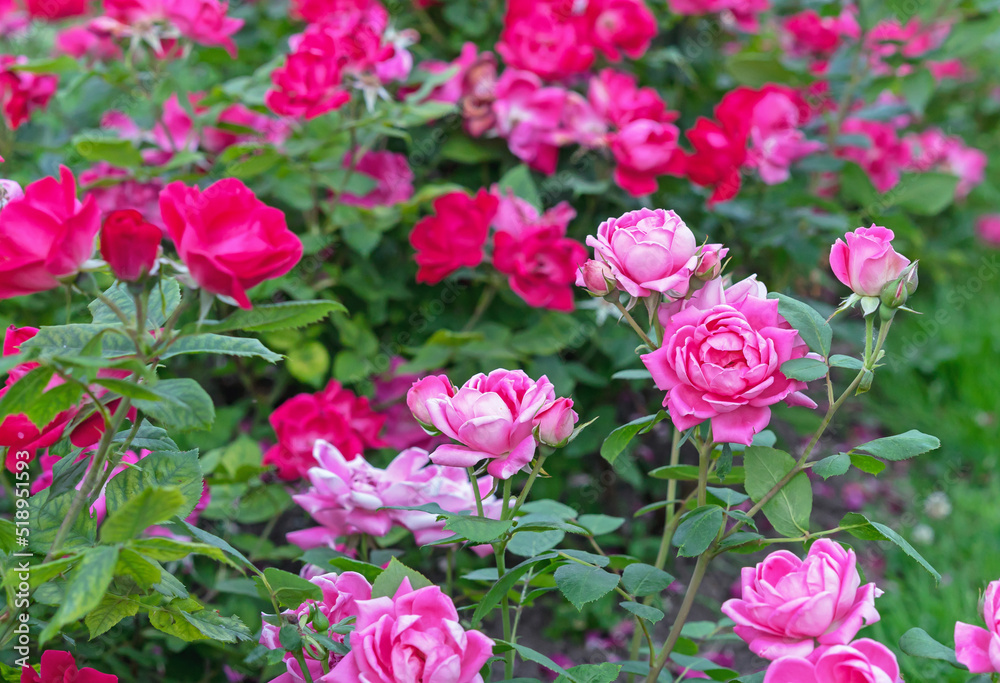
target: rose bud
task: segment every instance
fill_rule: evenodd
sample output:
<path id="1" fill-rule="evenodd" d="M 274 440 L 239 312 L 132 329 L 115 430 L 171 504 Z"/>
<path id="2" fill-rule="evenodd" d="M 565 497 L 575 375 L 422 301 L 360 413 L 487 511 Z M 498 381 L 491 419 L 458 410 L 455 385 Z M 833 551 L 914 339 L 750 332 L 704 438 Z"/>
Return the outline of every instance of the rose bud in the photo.
<path id="1" fill-rule="evenodd" d="M 580 275 L 577 280 L 577 284 L 584 287 L 591 295 L 598 297 L 607 296 L 616 286 L 614 276 L 609 265 L 603 261 L 590 259 L 580 269 Z"/>
<path id="2" fill-rule="evenodd" d="M 729 251 L 720 244 L 706 244 L 701 249 L 699 262 L 694 274 L 699 279 L 706 281 L 715 279 L 721 274 L 723 262 L 722 261 Z"/>
<path id="3" fill-rule="evenodd" d="M 917 269 L 918 261 L 914 261 L 901 273 L 900 277 L 893 281 L 886 284 L 881 293 L 881 300 L 884 306 L 894 309 L 904 305 L 909 297 L 916 291 L 919 281 Z"/>
<path id="4" fill-rule="evenodd" d="M 425 426 L 431 425 L 433 421 L 427 405 L 429 400 L 440 398 L 448 399 L 454 396 L 455 391 L 446 375 L 431 376 L 416 381 L 408 391 L 406 399 L 407 405 L 414 417 Z"/>
<path id="5" fill-rule="evenodd" d="M 579 419 L 577 414 L 572 410 L 573 400 L 566 398 L 558 398 L 540 411 L 535 418 L 538 425 L 538 438 L 544 444 L 555 447 L 560 447 L 564 446 L 573 432 L 575 424 Z"/>
<path id="6" fill-rule="evenodd" d="M 100 235 L 100 251 L 103 258 L 119 280 L 129 282 L 138 281 L 152 271 L 156 263 L 162 237 L 162 229 L 146 221 L 139 211 L 132 209 L 111 211 L 105 219 Z"/>
<path id="7" fill-rule="evenodd" d="M 837 279 L 861 297 L 869 296 L 874 297 L 880 296 L 886 284 L 900 277 L 905 268 L 909 265 L 910 260 L 894 251 L 892 244 L 894 237 L 893 231 L 873 224 L 870 228 L 859 228 L 845 235 L 845 241 L 839 238 L 831 249 L 830 264 Z"/>

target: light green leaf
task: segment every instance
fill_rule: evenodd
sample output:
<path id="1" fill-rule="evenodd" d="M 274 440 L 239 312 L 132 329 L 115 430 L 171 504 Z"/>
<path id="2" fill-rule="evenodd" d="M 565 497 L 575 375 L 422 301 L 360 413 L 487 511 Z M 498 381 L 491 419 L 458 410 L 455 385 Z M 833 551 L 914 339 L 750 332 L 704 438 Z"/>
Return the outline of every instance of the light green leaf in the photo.
<path id="1" fill-rule="evenodd" d="M 899 641 L 899 646 L 902 651 L 911 656 L 921 658 L 947 662 L 957 669 L 965 669 L 957 660 L 955 649 L 947 646 L 937 641 L 922 629 L 916 627 L 904 632 Z"/>
<path id="2" fill-rule="evenodd" d="M 940 440 L 933 436 L 925 434 L 916 430 L 911 430 L 901 434 L 877 439 L 855 447 L 851 452 L 860 451 L 876 457 L 891 461 L 898 461 L 905 460 L 936 449 L 940 447 Z"/>
<path id="3" fill-rule="evenodd" d="M 180 541 L 164 537 L 139 538 L 132 542 L 131 547 L 143 554 L 155 560 L 167 562 L 184 559 L 192 554 L 203 555 L 224 563 L 233 564 L 231 560 L 219 549 L 209 544 Z"/>
<path id="4" fill-rule="evenodd" d="M 158 421 L 165 427 L 181 430 L 206 429 L 214 422 L 215 412 L 213 401 L 197 381 L 188 378 L 162 380 L 148 388 L 159 397 L 159 401 L 133 400 L 134 405 L 152 419 Z"/>
<path id="5" fill-rule="evenodd" d="M 147 315 L 147 328 L 159 329 L 180 304 L 181 296 L 179 284 L 174 278 L 168 278 L 155 284 L 150 293 Z M 112 302 L 129 320 L 134 321 L 136 313 L 134 300 L 125 283 L 118 283 L 104 292 L 104 297 Z M 95 324 L 120 324 L 120 319 L 110 307 L 99 299 L 88 304 Z"/>
<path id="6" fill-rule="evenodd" d="M 196 450 L 182 452 L 153 452 L 134 466 L 129 468 L 110 479 L 106 489 L 107 508 L 109 516 L 115 515 L 117 511 L 150 487 L 176 487 L 184 497 L 184 504 L 176 514 L 185 517 L 190 514 L 200 499 L 203 491 L 203 481 Z"/>
<path id="7" fill-rule="evenodd" d="M 498 189 L 504 197 L 509 189 L 514 195 L 526 201 L 539 211 L 543 208 L 538 190 L 527 164 L 520 164 L 503 175 L 498 183 Z"/>
<path id="8" fill-rule="evenodd" d="M 685 481 L 697 481 L 699 477 L 698 467 L 693 465 L 679 465 L 675 466 L 663 466 L 650 471 L 649 476 L 658 479 Z M 739 484 L 744 482 L 745 476 L 745 467 L 733 467 L 726 475 L 724 483 L 717 473 L 711 473 L 708 478 L 708 483 L 719 484 Z"/>
<path id="9" fill-rule="evenodd" d="M 816 359 L 803 357 L 787 361 L 781 365 L 781 372 L 788 378 L 807 382 L 816 380 L 826 376 L 829 370 L 827 365 L 822 361 Z"/>
<path id="10" fill-rule="evenodd" d="M 49 500 L 49 490 L 43 490 L 29 498 L 30 528 L 29 549 L 44 554 L 51 550 L 57 531 L 69 514 L 73 496 L 62 495 Z M 74 548 L 92 545 L 96 539 L 96 523 L 87 510 L 83 510 L 74 521 L 59 550 L 64 552 Z"/>
<path id="11" fill-rule="evenodd" d="M 449 515 L 444 528 L 475 544 L 483 544 L 490 543 L 498 539 L 510 529 L 513 524 L 512 520 L 496 520 L 466 515 Z"/>
<path id="12" fill-rule="evenodd" d="M 273 352 L 257 339 L 246 337 L 234 337 L 215 334 L 199 334 L 193 336 L 183 337 L 171 345 L 160 357 L 165 359 L 185 354 L 213 354 L 246 357 L 260 357 L 271 363 L 275 363 L 284 357 Z"/>
<path id="13" fill-rule="evenodd" d="M 611 533 L 620 528 L 625 522 L 624 518 L 616 517 L 600 514 L 585 514 L 578 517 L 577 522 L 584 527 L 594 536 L 598 536 Z"/>
<path id="14" fill-rule="evenodd" d="M 118 555 L 118 549 L 114 547 L 101 546 L 87 549 L 83 554 L 83 558 L 69 577 L 60 607 L 39 636 L 39 643 L 43 644 L 57 634 L 62 627 L 83 617 L 100 604 L 113 577 Z"/>
<path id="15" fill-rule="evenodd" d="M 258 305 L 249 311 L 241 309 L 219 322 L 205 322 L 199 326 L 195 323 L 185 327 L 184 331 L 212 332 L 217 333 L 238 330 L 267 332 L 301 328 L 320 321 L 335 312 L 347 313 L 346 307 L 339 302 L 330 300 L 316 300 L 312 301 L 297 301 Z"/>
<path id="16" fill-rule="evenodd" d="M 644 433 L 657 423 L 666 417 L 666 412 L 661 410 L 655 414 L 639 418 L 617 428 L 610 433 L 601 446 L 601 456 L 613 465 L 615 461 L 637 434 Z"/>
<path id="17" fill-rule="evenodd" d="M 891 542 L 901 549 L 907 555 L 916 561 L 938 581 L 941 579 L 940 574 L 904 539 L 897 533 L 886 525 L 871 521 L 866 517 L 858 513 L 848 513 L 839 524 L 842 528 L 855 537 L 863 540 L 886 541 Z"/>
<path id="18" fill-rule="evenodd" d="M 281 605 L 295 610 L 304 602 L 309 599 L 322 601 L 322 592 L 319 586 L 295 574 L 272 567 L 264 569 L 263 577 L 259 576 L 254 579 L 257 585 L 258 591 L 263 599 L 269 600 L 272 592 Z"/>
<path id="19" fill-rule="evenodd" d="M 134 538 L 151 526 L 167 520 L 180 513 L 185 506 L 185 497 L 179 488 L 173 486 L 167 487 L 149 486 L 136 496 L 129 499 L 108 516 L 101 527 L 100 536 L 103 543 L 119 543 Z"/>
<path id="20" fill-rule="evenodd" d="M 673 545 L 678 548 L 678 555 L 684 557 L 695 557 L 705 552 L 718 536 L 722 526 L 725 515 L 724 509 L 715 505 L 707 505 L 696 509 L 686 514 L 675 531 L 673 539 Z"/>
<path id="21" fill-rule="evenodd" d="M 85 622 L 89 630 L 91 640 L 104 633 L 124 619 L 136 615 L 139 610 L 139 602 L 130 598 L 112 594 L 106 594 L 96 608 L 87 615 Z"/>
<path id="22" fill-rule="evenodd" d="M 830 456 L 818 461 L 813 465 L 812 470 L 824 479 L 828 479 L 834 476 L 839 476 L 845 474 L 849 470 L 851 463 L 850 456 L 845 453 L 839 453 Z"/>
<path id="23" fill-rule="evenodd" d="M 798 300 L 776 292 L 768 293 L 768 299 L 779 299 L 779 314 L 795 329 L 810 348 L 825 357 L 829 355 L 832 339 L 832 330 L 823 316 L 810 306 Z"/>
<path id="24" fill-rule="evenodd" d="M 589 567 L 575 562 L 571 562 L 558 568 L 554 575 L 556 584 L 562 594 L 579 610 L 586 604 L 601 598 L 613 590 L 618 584 L 619 580 L 618 576 L 599 567 Z"/>
<path id="25" fill-rule="evenodd" d="M 502 596 L 507 594 L 524 574 L 538 563 L 552 559 L 556 557 L 556 553 L 545 553 L 545 554 L 528 559 L 510 569 L 493 584 L 489 590 L 478 602 L 472 617 L 472 626 L 477 626 L 482 620 L 500 601 Z"/>
<path id="26" fill-rule="evenodd" d="M 662 620 L 665 616 L 663 611 L 654 607 L 637 602 L 623 602 L 619 605 L 627 611 L 651 623 L 657 623 Z"/>
<path id="27" fill-rule="evenodd" d="M 662 592 L 674 581 L 674 577 L 666 572 L 651 565 L 639 563 L 627 565 L 622 574 L 622 584 L 626 591 L 637 598 Z"/>
<path id="28" fill-rule="evenodd" d="M 812 488 L 807 476 L 803 471 L 794 477 L 763 506 L 762 510 L 777 532 L 785 536 L 794 537 L 808 533 L 812 504 Z M 788 454 L 777 449 L 752 446 L 746 449 L 744 456 L 746 472 L 746 491 L 756 503 L 760 502 L 795 466 L 795 460 Z"/>
<path id="29" fill-rule="evenodd" d="M 118 138 L 100 138 L 93 135 L 84 133 L 76 136 L 71 140 L 74 148 L 83 158 L 89 161 L 104 161 L 113 166 L 123 168 L 140 167 L 143 163 L 143 159 L 138 149 L 130 140 Z"/>
<path id="30" fill-rule="evenodd" d="M 148 589 L 153 585 L 160 582 L 162 575 L 162 569 L 156 562 L 147 559 L 134 550 L 126 547 L 121 549 L 115 569 L 115 576 L 129 576 L 135 579 L 136 583 L 144 589 Z"/>
<path id="31" fill-rule="evenodd" d="M 578 683 L 613 683 L 618 677 L 622 669 L 622 665 L 610 663 L 603 663 L 599 664 L 583 664 L 572 667 L 568 670 L 567 675 L 563 675 L 556 679 L 555 683 L 567 683 L 572 680 Z"/>
<path id="32" fill-rule="evenodd" d="M 372 584 L 372 598 L 381 597 L 391 597 L 395 595 L 404 579 L 408 579 L 411 587 L 415 590 L 433 584 L 420 573 L 404 565 L 393 556 L 386 568 Z"/>

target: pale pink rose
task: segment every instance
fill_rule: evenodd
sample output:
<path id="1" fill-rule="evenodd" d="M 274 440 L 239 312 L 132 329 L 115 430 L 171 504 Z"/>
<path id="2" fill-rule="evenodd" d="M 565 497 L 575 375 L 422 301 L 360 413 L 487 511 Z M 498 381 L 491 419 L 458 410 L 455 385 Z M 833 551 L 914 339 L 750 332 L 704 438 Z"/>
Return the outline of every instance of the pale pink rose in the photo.
<path id="1" fill-rule="evenodd" d="M 496 478 L 508 479 L 532 460 L 537 446 L 534 434 L 540 411 L 556 400 L 553 384 L 544 376 L 536 382 L 520 370 L 511 371 L 498 369 L 487 375 L 480 374 L 473 377 L 452 395 L 438 383 L 425 380 L 414 385 L 408 400 L 417 418 L 428 417 L 427 423 L 459 443 L 439 446 L 431 455 L 432 461 L 438 464 L 459 467 L 470 467 L 485 459 L 489 461 L 487 471 Z"/>
<path id="2" fill-rule="evenodd" d="M 678 160 L 683 156 L 678 148 L 679 131 L 676 126 L 646 119 L 631 121 L 611 137 L 610 146 L 617 165 L 614 172 L 614 178 L 617 184 L 634 196 L 639 197 L 654 193 L 658 188 L 657 178 L 662 175 L 678 173 Z"/>
<path id="3" fill-rule="evenodd" d="M 608 263 L 619 287 L 635 297 L 645 297 L 658 292 L 675 299 L 684 297 L 688 293 L 690 280 L 698 265 L 699 248 L 695 236 L 678 215 L 672 211 L 643 208 L 605 221 L 600 225 L 596 236 L 587 236 L 586 244 L 595 250 L 595 259 Z"/>
<path id="4" fill-rule="evenodd" d="M 532 167 L 547 174 L 553 173 L 556 167 L 558 147 L 556 135 L 560 128 L 567 94 L 565 89 L 553 86 L 543 87 L 541 79 L 534 73 L 507 68 L 496 84 L 495 99 L 492 106 L 496 119 L 497 132 L 507 140 L 512 153 Z"/>
<path id="5" fill-rule="evenodd" d="M 417 681 L 433 681 L 437 683 L 483 683 L 480 670 L 493 653 L 493 641 L 479 631 L 464 629 L 451 599 L 435 585 L 413 590 L 408 579 L 404 579 L 395 595 L 358 602 L 359 615 L 350 639 L 351 650 L 329 674 L 330 681 L 378 681 L 382 683 L 413 683 Z"/>
<path id="6" fill-rule="evenodd" d="M 469 69 L 476 61 L 479 55 L 477 46 L 473 43 L 467 41 L 463 46 L 459 57 L 451 62 L 439 60 L 425 60 L 419 63 L 419 69 L 432 74 L 442 73 L 455 67 L 456 71 L 447 81 L 435 87 L 428 95 L 426 99 L 432 101 L 438 101 L 457 104 L 463 96 L 463 82 Z"/>
<path id="7" fill-rule="evenodd" d="M 956 198 L 963 198 L 983 181 L 987 162 L 986 154 L 977 149 L 967 146 L 961 138 L 947 135 L 937 127 L 922 132 L 908 135 L 903 139 L 911 151 L 910 168 L 919 172 L 925 172 L 934 170 L 950 173 L 959 177 L 959 182 L 956 188 Z"/>
<path id="8" fill-rule="evenodd" d="M 8 179 L 0 179 L 0 210 L 7 204 L 12 201 L 22 198 L 24 194 L 22 187 L 15 181 Z"/>
<path id="9" fill-rule="evenodd" d="M 764 683 L 902 683 L 898 663 L 893 652 L 880 643 L 869 639 L 861 639 L 846 645 L 819 648 L 807 659 L 796 657 L 784 657 L 773 662 L 766 672 Z"/>
<path id="10" fill-rule="evenodd" d="M 986 625 L 986 629 L 962 622 L 956 623 L 954 636 L 957 660 L 974 673 L 993 673 L 1000 672 L 1000 580 L 990 583 L 986 590 L 983 603 L 983 615 Z"/>
<path id="11" fill-rule="evenodd" d="M 605 146 L 607 142 L 608 129 L 604 120 L 585 97 L 573 91 L 566 91 L 560 127 L 553 135 L 554 142 L 561 146 L 573 143 L 592 149 Z"/>
<path id="12" fill-rule="evenodd" d="M 344 204 L 369 208 L 380 206 L 391 206 L 407 200 L 413 195 L 413 173 L 404 155 L 386 151 L 379 151 L 366 153 L 354 163 L 354 172 L 376 180 L 376 186 L 365 195 L 361 196 L 346 192 L 340 198 Z M 344 160 L 343 164 L 346 169 L 351 166 L 351 158 L 349 154 Z"/>
<path id="13" fill-rule="evenodd" d="M 976 227 L 976 231 L 981 240 L 993 247 L 1000 247 L 1000 214 L 991 214 L 982 216 L 977 220 Z"/>
<path id="14" fill-rule="evenodd" d="M 352 572 L 346 572 L 342 574 L 330 573 L 313 576 L 308 580 L 322 589 L 322 601 L 308 599 L 295 610 L 286 610 L 282 614 L 306 630 L 331 638 L 334 642 L 343 643 L 344 635 L 315 628 L 310 620 L 313 614 L 320 613 L 331 626 L 359 615 L 359 602 L 371 600 L 371 586 L 362 575 Z M 324 671 L 337 665 L 344 657 L 333 652 L 328 652 L 324 662 L 316 658 L 321 654 L 309 647 L 304 647 L 302 651 L 307 668 L 313 681 L 323 680 Z M 272 683 L 305 683 L 305 678 L 294 653 L 286 652 L 283 659 L 287 672 L 272 681 Z M 268 649 L 284 650 L 279 637 L 280 627 L 264 620 L 259 642 Z"/>
<path id="15" fill-rule="evenodd" d="M 845 235 L 846 242 L 838 238 L 830 252 L 830 266 L 838 280 L 860 296 L 879 296 L 884 286 L 898 277 L 910 262 L 907 258 L 895 252 L 891 243 L 894 238 L 893 230 L 872 224 L 869 228 L 859 228 Z"/>
<path id="16" fill-rule="evenodd" d="M 395 81 L 400 82 L 406 81 L 414 65 L 413 56 L 407 48 L 419 40 L 419 34 L 411 29 L 400 31 L 391 28 L 386 31 L 384 39 L 387 44 L 392 46 L 391 56 L 375 64 L 374 69 L 376 75 L 381 82 L 385 84 Z"/>
<path id="17" fill-rule="evenodd" d="M 603 297 L 610 293 L 616 286 L 614 275 L 609 265 L 603 261 L 590 259 L 581 267 L 578 285 L 584 287 L 591 295 Z"/>
<path id="18" fill-rule="evenodd" d="M 87 58 L 88 61 L 104 61 L 122 58 L 122 51 L 109 32 L 103 30 L 100 22 L 92 21 L 86 24 L 69 27 L 59 32 L 56 37 L 55 49 L 57 53 L 70 55 L 78 59 Z"/>
<path id="19" fill-rule="evenodd" d="M 742 599 L 727 600 L 721 610 L 736 623 L 734 630 L 758 656 L 772 660 L 788 657 L 806 658 L 821 646 L 848 645 L 863 626 L 878 622 L 879 616 L 873 601 L 883 593 L 872 583 L 861 585 L 855 552 L 829 539 L 820 539 L 813 544 L 804 561 L 785 549 L 776 551 L 755 567 L 742 568 Z"/>
<path id="20" fill-rule="evenodd" d="M 664 403 L 676 428 L 685 430 L 711 418 L 713 437 L 717 442 L 751 444 L 754 435 L 767 427 L 771 414 L 770 406 L 781 401 L 814 408 L 816 404 L 799 392 L 807 387 L 804 382 L 789 379 L 780 370 L 781 363 L 807 355 L 807 347 L 779 314 L 777 300 L 765 298 L 766 290 L 757 281 L 747 281 L 727 292 L 717 280 L 706 284 L 682 310 L 676 311 L 677 305 L 668 306 L 669 317 L 659 314 L 665 325 L 662 348 L 641 357 L 659 389 L 668 391 Z"/>

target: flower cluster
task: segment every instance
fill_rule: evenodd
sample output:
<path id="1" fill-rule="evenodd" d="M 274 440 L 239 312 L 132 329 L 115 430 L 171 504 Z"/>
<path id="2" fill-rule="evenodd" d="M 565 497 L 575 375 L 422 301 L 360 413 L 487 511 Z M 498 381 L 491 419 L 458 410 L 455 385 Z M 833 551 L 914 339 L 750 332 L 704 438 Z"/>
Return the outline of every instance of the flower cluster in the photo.
<path id="1" fill-rule="evenodd" d="M 461 387 L 455 388 L 445 375 L 429 376 L 415 383 L 407 395 L 407 403 L 416 418 L 428 428 L 442 433 L 459 443 L 441 445 L 429 456 L 434 463 L 461 468 L 473 467 L 485 460 L 489 474 L 499 479 L 508 479 L 531 462 L 540 444 L 557 447 L 566 444 L 579 417 L 572 409 L 572 399 L 556 397 L 554 387 L 544 375 L 537 382 L 520 370 L 498 370 L 474 376 Z"/>
<path id="2" fill-rule="evenodd" d="M 337 541 L 353 534 L 368 534 L 375 537 L 385 536 L 396 525 L 413 531 L 418 543 L 425 544 L 445 539 L 452 535 L 432 513 L 409 509 L 403 510 L 386 508 L 414 508 L 434 502 L 448 513 L 469 513 L 477 510 L 477 494 L 464 471 L 431 464 L 427 452 L 413 447 L 402 452 L 384 469 L 377 468 L 360 457 L 349 460 L 329 443 L 318 441 L 315 447 L 316 464 L 305 473 L 311 485 L 306 492 L 294 496 L 294 500 L 322 526 L 293 531 L 288 534 L 288 541 L 306 549 L 320 546 L 337 547 Z M 499 518 L 502 502 L 490 495 L 493 485 L 492 477 L 481 477 L 476 484 L 486 517 Z"/>

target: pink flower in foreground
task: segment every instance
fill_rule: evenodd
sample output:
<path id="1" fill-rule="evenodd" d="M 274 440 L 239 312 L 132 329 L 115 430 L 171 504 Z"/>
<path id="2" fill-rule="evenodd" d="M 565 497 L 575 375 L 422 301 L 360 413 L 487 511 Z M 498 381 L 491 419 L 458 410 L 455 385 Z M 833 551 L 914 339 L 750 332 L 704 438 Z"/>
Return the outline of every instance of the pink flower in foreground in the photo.
<path id="1" fill-rule="evenodd" d="M 287 227 L 283 211 L 265 205 L 238 179 L 227 177 L 202 190 L 197 187 L 188 187 L 177 181 L 167 186 L 160 195 L 160 209 L 167 232 L 194 280 L 207 291 L 232 297 L 244 310 L 252 307 L 246 291 L 264 281 L 286 274 L 297 264 L 302 255 L 302 242 Z"/>
<path id="2" fill-rule="evenodd" d="M 892 230 L 874 224 L 868 228 L 859 228 L 845 235 L 846 242 L 838 238 L 830 252 L 830 266 L 838 280 L 860 296 L 879 296 L 884 286 L 899 277 L 910 261 L 905 257 L 895 252 L 892 246 L 894 235 Z"/>
<path id="3" fill-rule="evenodd" d="M 366 194 L 361 196 L 346 192 L 342 194 L 341 201 L 345 204 L 369 208 L 380 206 L 390 206 L 408 200 L 413 194 L 413 174 L 405 155 L 386 151 L 366 152 L 354 165 L 354 171 L 360 175 L 375 179 L 376 186 Z M 351 165 L 351 155 L 345 157 L 343 165 L 348 169 Z"/>
<path id="4" fill-rule="evenodd" d="M 607 263 L 619 287 L 634 297 L 645 297 L 657 292 L 672 298 L 681 298 L 688 293 L 690 280 L 698 266 L 699 247 L 693 233 L 676 213 L 660 209 L 652 210 L 645 208 L 629 212 L 618 218 L 609 218 L 600 225 L 596 236 L 587 236 L 586 244 L 594 248 L 595 259 Z"/>
<path id="5" fill-rule="evenodd" d="M 327 573 L 307 579 L 322 589 L 322 601 L 308 599 L 295 610 L 287 610 L 282 614 L 298 625 L 340 643 L 344 642 L 344 636 L 325 628 L 316 628 L 312 620 L 315 615 L 321 615 L 330 626 L 359 615 L 359 601 L 371 600 L 371 585 L 363 576 L 354 572 L 344 572 L 343 574 Z M 327 654 L 326 668 L 315 650 L 305 646 L 302 651 L 312 681 L 323 681 L 324 672 L 337 665 L 344 657 L 333 652 Z M 287 673 L 273 680 L 278 683 L 305 683 L 305 678 L 294 653 L 286 652 L 283 658 Z M 280 640 L 278 626 L 264 620 L 259 642 L 269 649 L 285 650 Z"/>
<path id="6" fill-rule="evenodd" d="M 331 680 L 343 681 L 368 680 L 386 683 L 412 683 L 416 681 L 433 681 L 437 683 L 483 683 L 480 670 L 493 653 L 493 641 L 481 632 L 462 628 L 453 601 L 435 585 L 413 590 L 408 578 L 404 578 L 393 598 L 384 597 L 358 602 L 359 614 L 354 631 L 350 635 L 351 650 L 330 673 Z"/>
<path id="7" fill-rule="evenodd" d="M 658 388 L 667 392 L 664 402 L 677 429 L 686 430 L 710 418 L 715 442 L 751 444 L 753 437 L 768 425 L 771 414 L 770 406 L 778 402 L 815 407 L 815 403 L 799 392 L 807 387 L 804 382 L 788 379 L 779 368 L 788 360 L 805 356 L 808 349 L 778 312 L 778 300 L 765 298 L 766 292 L 760 283 L 723 290 L 719 279 L 706 284 L 698 302 L 666 319 L 662 347 L 641 357 Z"/>
<path id="8" fill-rule="evenodd" d="M 879 616 L 873 601 L 883 593 L 872 583 L 861 585 L 855 553 L 828 539 L 821 539 L 812 545 L 804 561 L 787 550 L 776 551 L 755 567 L 742 568 L 742 598 L 725 601 L 722 611 L 736 623 L 734 630 L 758 656 L 772 660 L 788 657 L 806 658 L 821 646 L 848 645 L 863 626 L 878 622 Z"/>
<path id="9" fill-rule="evenodd" d="M 40 673 L 29 667 L 22 667 L 20 683 L 118 683 L 118 676 L 103 673 L 91 668 L 79 669 L 73 655 L 69 652 L 54 650 L 46 650 L 41 654 L 40 663 Z"/>
<path id="10" fill-rule="evenodd" d="M 785 657 L 773 662 L 766 672 L 764 683 L 902 683 L 898 663 L 893 652 L 880 643 L 869 639 L 861 639 L 846 645 L 819 648 L 807 659 L 796 657 Z"/>
<path id="11" fill-rule="evenodd" d="M 33 182 L 24 189 L 23 197 L 10 202 L 0 212 L 0 299 L 44 291 L 58 287 L 61 279 L 75 275 L 83 263 L 94 254 L 96 236 L 101 228 L 100 213 L 95 201 L 89 196 L 82 203 L 77 199 L 75 177 L 64 165 L 60 170 L 60 180 L 50 177 Z"/>
<path id="12" fill-rule="evenodd" d="M 367 397 L 359 397 L 332 380 L 321 392 L 299 394 L 281 404 L 272 412 L 269 421 L 277 436 L 278 442 L 265 453 L 262 464 L 276 466 L 279 479 L 290 481 L 306 476 L 309 469 L 317 465 L 313 454 L 316 443 L 321 440 L 332 444 L 348 461 L 361 456 L 365 449 L 385 446 L 378 435 L 387 418 L 372 411 Z"/>
<path id="13" fill-rule="evenodd" d="M 1000 247 L 1000 214 L 991 214 L 982 216 L 977 220 L 976 227 L 976 231 L 980 239 L 992 247 Z"/>
<path id="14" fill-rule="evenodd" d="M 990 583 L 986 590 L 983 602 L 983 615 L 986 625 L 986 629 L 962 622 L 956 623 L 954 636 L 958 661 L 974 673 L 993 673 L 1000 672 L 1000 580 Z"/>
<path id="15" fill-rule="evenodd" d="M 537 446 L 535 432 L 544 409 L 556 401 L 555 391 L 551 382 L 544 376 L 536 382 L 521 370 L 510 371 L 498 369 L 487 375 L 479 374 L 473 377 L 460 388 L 455 389 L 444 376 L 426 378 L 415 383 L 408 395 L 408 403 L 418 419 L 457 441 L 459 445 L 446 444 L 438 447 L 431 455 L 431 460 L 438 464 L 459 467 L 470 467 L 485 459 L 489 461 L 487 471 L 496 478 L 508 479 L 532 460 Z M 579 418 L 573 412 L 572 423 Z"/>
<path id="16" fill-rule="evenodd" d="M 14 130 L 29 119 L 32 112 L 45 108 L 57 89 L 59 79 L 56 75 L 40 74 L 17 70 L 13 67 L 28 61 L 27 57 L 22 56 L 0 55 L 0 108 L 7 126 Z"/>

